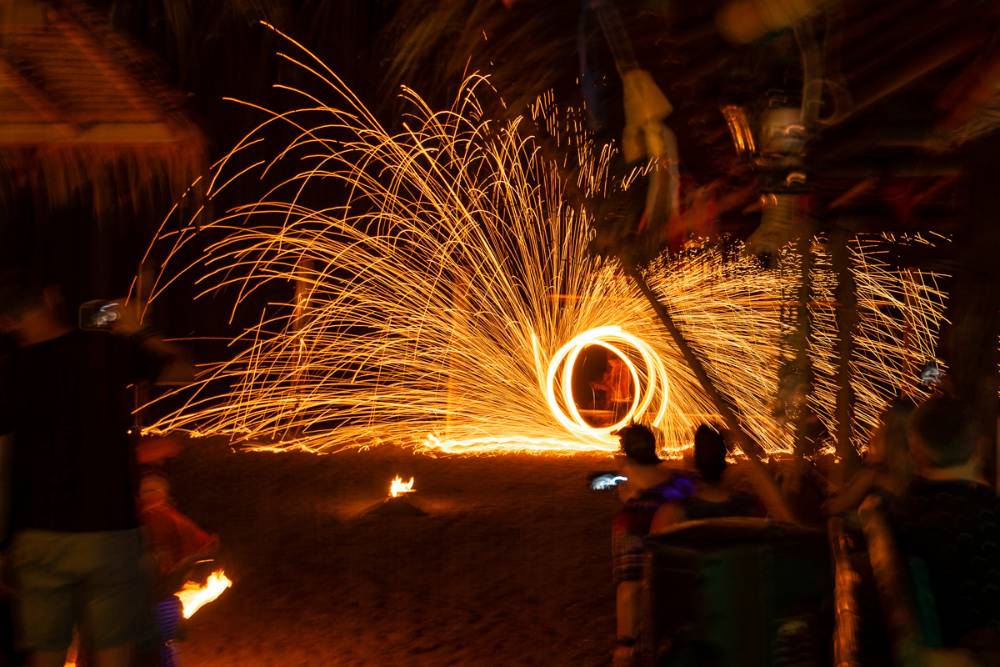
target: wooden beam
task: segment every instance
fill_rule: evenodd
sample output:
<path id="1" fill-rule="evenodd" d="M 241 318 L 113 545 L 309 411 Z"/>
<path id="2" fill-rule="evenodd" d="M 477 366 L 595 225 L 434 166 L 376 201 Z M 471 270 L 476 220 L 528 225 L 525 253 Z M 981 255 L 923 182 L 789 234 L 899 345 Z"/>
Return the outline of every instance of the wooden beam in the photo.
<path id="1" fill-rule="evenodd" d="M 765 453 L 762 447 L 748 436 L 742 427 L 738 418 L 722 395 L 718 391 L 702 364 L 700 359 L 681 332 L 667 309 L 659 300 L 639 270 L 620 257 L 619 261 L 625 272 L 633 281 L 650 304 L 676 345 L 701 386 L 710 399 L 740 448 L 747 456 L 758 460 L 764 457 Z"/>
<path id="2" fill-rule="evenodd" d="M 831 235 L 831 262 L 837 280 L 835 313 L 837 333 L 837 384 L 836 407 L 837 429 L 835 435 L 836 452 L 842 463 L 838 468 L 841 474 L 850 474 L 859 464 L 858 456 L 852 442 L 854 415 L 854 394 L 852 385 L 851 360 L 853 352 L 853 336 L 858 322 L 857 305 L 857 287 L 852 270 L 849 243 L 853 233 L 839 224 Z"/>
<path id="3" fill-rule="evenodd" d="M 63 143 L 72 142 L 76 134 L 75 128 L 65 123 L 56 122 L 52 123 L 47 122 L 25 123 L 6 123 L 0 122 L 0 146 L 36 147 L 40 144 Z"/>
<path id="4" fill-rule="evenodd" d="M 68 123 L 57 122 L 19 123 L 3 123 L 0 118 L 0 145 L 27 146 L 43 147 L 47 145 L 61 145 L 77 147 L 108 145 L 139 145 L 180 143 L 182 139 L 173 127 L 163 122 L 141 123 L 98 123 L 82 129 Z"/>
<path id="5" fill-rule="evenodd" d="M 49 100 L 45 94 L 9 64 L 0 57 L 0 88 L 5 88 L 36 113 L 35 122 L 42 121 L 56 122 L 60 117 L 60 113 L 54 104 Z"/>

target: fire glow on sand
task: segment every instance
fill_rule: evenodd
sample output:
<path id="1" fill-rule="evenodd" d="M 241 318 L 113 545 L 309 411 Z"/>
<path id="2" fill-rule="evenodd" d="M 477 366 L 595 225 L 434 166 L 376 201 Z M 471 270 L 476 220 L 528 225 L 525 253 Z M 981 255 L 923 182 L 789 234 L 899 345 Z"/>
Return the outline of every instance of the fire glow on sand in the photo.
<path id="1" fill-rule="evenodd" d="M 191 618 L 200 608 L 218 598 L 224 591 L 232 586 L 232 582 L 221 569 L 211 573 L 204 584 L 191 581 L 187 581 L 176 595 L 182 604 L 182 614 L 185 619 Z"/>
<path id="2" fill-rule="evenodd" d="M 151 433 L 181 430 L 196 435 L 224 435 L 258 449 L 332 451 L 389 442 L 431 452 L 461 453 L 614 451 L 612 426 L 594 426 L 584 419 L 571 392 L 578 359 L 589 345 L 625 362 L 633 390 L 628 412 L 616 419 L 656 424 L 665 454 L 687 446 L 699 422 L 718 420 L 712 403 L 648 303 L 616 262 L 591 256 L 592 214 L 567 194 L 570 189 L 586 198 L 628 187 L 636 172 L 622 180 L 609 175 L 614 148 L 594 145 L 577 113 L 557 110 L 545 95 L 526 117 L 500 122 L 484 117 L 476 97 L 489 87 L 483 76 L 468 77 L 450 109 L 434 111 L 410 89 L 402 92 L 411 109 L 398 133 L 388 131 L 334 72 L 290 39 L 292 53 L 279 56 L 314 77 L 321 93 L 276 85 L 303 105 L 282 111 L 259 108 L 266 118 L 216 165 L 204 193 L 208 201 L 234 186 L 263 189 L 260 198 L 208 219 L 203 206 L 187 218 L 175 207 L 147 256 L 165 267 L 151 291 L 153 301 L 184 274 L 192 274 L 202 294 L 233 295 L 232 316 L 256 321 L 232 339 L 233 358 L 205 366 L 193 388 L 175 391 L 182 403 L 150 427 Z M 741 248 L 706 244 L 684 253 L 659 257 L 643 272 L 749 436 L 770 453 L 790 450 L 793 428 L 773 416 L 786 325 L 781 316 L 796 291 L 796 270 L 765 270 Z M 930 274 L 870 271 L 871 263 L 854 262 L 857 283 L 875 300 L 888 294 L 916 338 L 932 341 L 943 316 L 943 299 Z M 881 337 L 877 355 L 857 364 L 857 433 L 868 432 L 882 407 L 899 391 L 918 392 L 917 379 L 898 374 L 926 350 L 908 348 L 901 337 Z M 826 318 L 808 350 L 821 371 L 836 366 L 836 346 Z M 542 131 L 575 159 L 557 162 L 543 154 L 534 136 Z M 296 296 L 262 306 L 251 297 L 275 286 Z M 824 424 L 834 426 L 834 402 L 820 399 L 813 407 Z M 829 267 L 818 266 L 817 284 L 833 281 Z M 291 162 L 296 175 L 283 179 L 272 175 Z M 882 327 L 893 317 L 873 307 Z M 295 137 L 273 144 L 289 128 Z"/>

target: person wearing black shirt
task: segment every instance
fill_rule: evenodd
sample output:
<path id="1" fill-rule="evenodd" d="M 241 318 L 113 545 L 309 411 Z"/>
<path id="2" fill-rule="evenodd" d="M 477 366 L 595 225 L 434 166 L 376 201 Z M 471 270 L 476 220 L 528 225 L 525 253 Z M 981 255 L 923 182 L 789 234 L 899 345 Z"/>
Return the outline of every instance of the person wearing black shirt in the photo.
<path id="1" fill-rule="evenodd" d="M 936 608 L 942 643 L 947 647 L 976 647 L 979 637 L 995 638 L 1000 630 L 1000 501 L 980 474 L 976 431 L 970 411 L 962 402 L 950 397 L 936 396 L 923 403 L 912 416 L 909 431 L 909 443 L 918 475 L 901 497 L 890 505 L 889 518 L 901 551 L 911 565 L 918 564 L 926 569 Z"/>
<path id="2" fill-rule="evenodd" d="M 98 667 L 129 664 L 133 644 L 142 637 L 148 612 L 146 584 L 139 567 L 141 548 L 134 493 L 133 456 L 130 438 L 129 385 L 145 381 L 184 381 L 193 375 L 191 367 L 175 349 L 141 326 L 134 306 L 123 304 L 111 331 L 85 331 L 72 328 L 59 316 L 57 292 L 10 279 L 0 287 L 0 326 L 18 342 L 0 379 L 0 436 L 10 440 L 10 524 L 12 536 L 8 556 L 17 598 L 17 615 L 23 647 L 31 653 L 33 665 L 63 666 L 74 626 Z"/>

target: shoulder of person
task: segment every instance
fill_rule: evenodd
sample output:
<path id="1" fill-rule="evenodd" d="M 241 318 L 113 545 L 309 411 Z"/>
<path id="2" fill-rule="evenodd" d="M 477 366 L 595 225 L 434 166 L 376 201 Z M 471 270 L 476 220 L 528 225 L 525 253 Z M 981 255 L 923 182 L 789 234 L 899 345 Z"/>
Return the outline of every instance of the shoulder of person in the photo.
<path id="1" fill-rule="evenodd" d="M 664 531 L 671 527 L 684 521 L 686 517 L 683 506 L 680 502 L 671 501 L 663 504 L 657 510 L 654 515 L 650 525 L 650 533 L 655 533 Z"/>

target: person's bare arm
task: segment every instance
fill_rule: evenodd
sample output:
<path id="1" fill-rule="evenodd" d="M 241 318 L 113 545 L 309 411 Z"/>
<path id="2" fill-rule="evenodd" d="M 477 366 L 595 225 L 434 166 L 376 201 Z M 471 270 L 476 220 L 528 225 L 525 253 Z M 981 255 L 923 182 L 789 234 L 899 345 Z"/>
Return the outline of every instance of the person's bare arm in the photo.
<path id="1" fill-rule="evenodd" d="M 823 510 L 828 515 L 839 515 L 857 507 L 874 487 L 877 473 L 874 468 L 869 467 L 861 470 L 855 474 L 845 488 L 838 494 L 824 503 Z"/>
<path id="2" fill-rule="evenodd" d="M 112 328 L 113 332 L 119 335 L 132 337 L 144 350 L 164 361 L 164 365 L 155 379 L 155 384 L 168 385 L 183 385 L 192 382 L 195 376 L 195 367 L 179 347 L 162 339 L 158 334 L 143 326 L 137 306 L 133 303 L 122 303 L 119 309 L 119 317 Z"/>
<path id="3" fill-rule="evenodd" d="M 686 518 L 685 514 L 681 506 L 677 503 L 673 502 L 669 502 L 659 507 L 652 520 L 650 528 L 650 534 L 654 534 L 662 532 L 673 526 L 683 522 Z"/>
<path id="4" fill-rule="evenodd" d="M 754 460 L 748 459 L 734 465 L 735 471 L 749 483 L 754 493 L 763 504 L 770 518 L 779 522 L 795 523 L 796 520 L 786 500 L 776 484 L 762 464 Z"/>
<path id="5" fill-rule="evenodd" d="M 155 379 L 155 384 L 166 385 L 185 385 L 193 381 L 195 376 L 195 368 L 191 361 L 177 346 L 167 342 L 155 334 L 149 334 L 139 338 L 139 345 L 166 361 L 162 369 Z"/>

